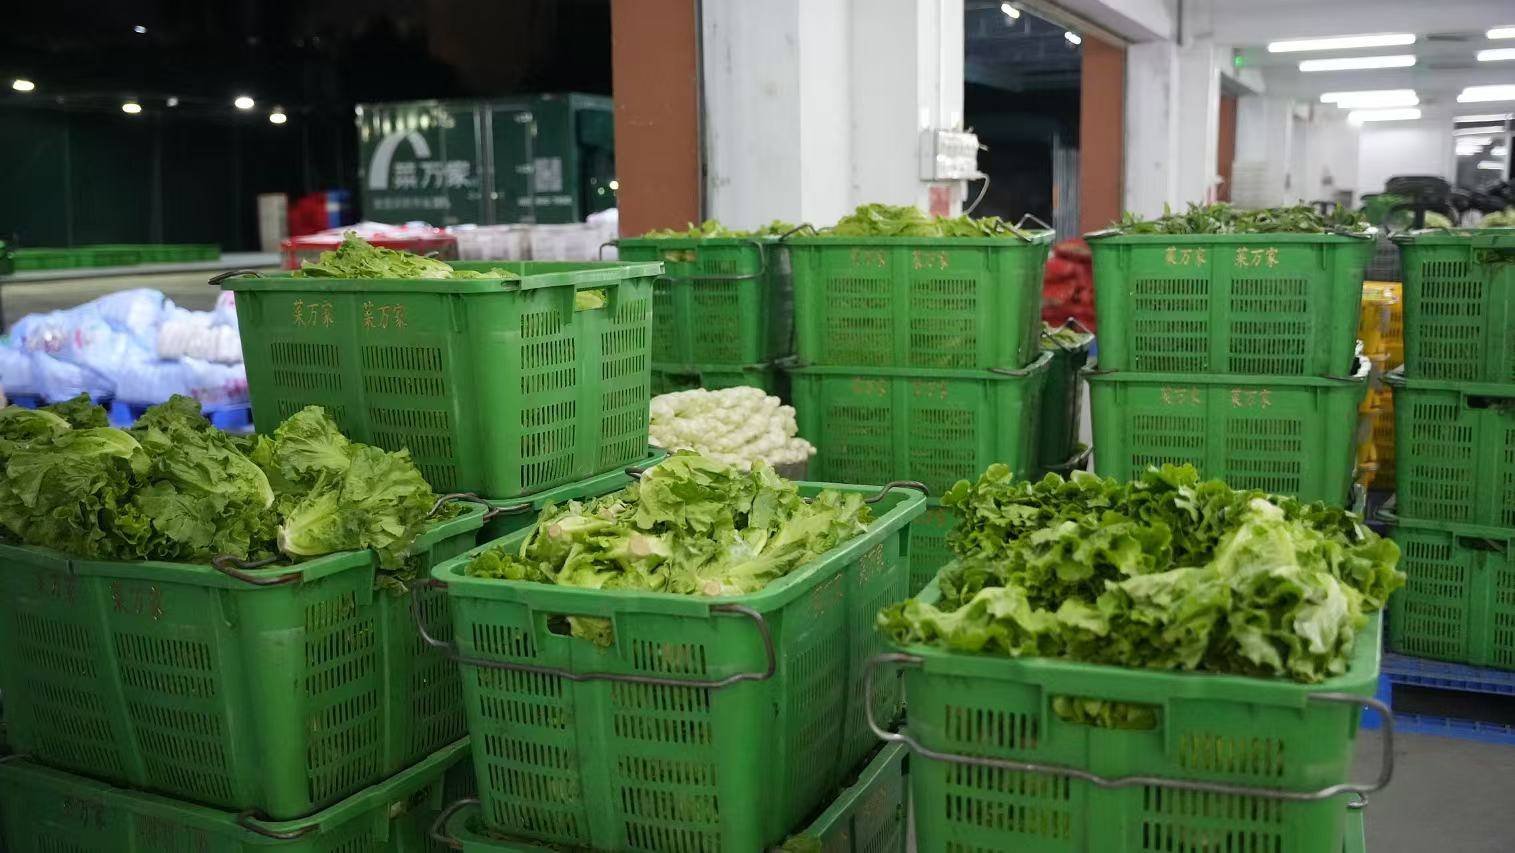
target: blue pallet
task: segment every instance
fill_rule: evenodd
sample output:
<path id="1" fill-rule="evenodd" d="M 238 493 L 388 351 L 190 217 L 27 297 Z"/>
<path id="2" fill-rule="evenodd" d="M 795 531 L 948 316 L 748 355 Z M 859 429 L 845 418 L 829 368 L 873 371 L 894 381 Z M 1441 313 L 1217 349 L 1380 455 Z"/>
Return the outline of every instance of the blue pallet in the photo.
<path id="1" fill-rule="evenodd" d="M 47 400 L 36 394 L 14 394 L 7 396 L 7 403 L 23 408 L 36 409 L 48 404 L 66 402 L 66 400 Z M 106 396 L 93 398 L 95 403 L 110 409 L 113 404 L 113 397 Z"/>
<path id="2" fill-rule="evenodd" d="M 1392 707 L 1393 685 L 1459 692 L 1515 697 L 1515 672 L 1416 658 L 1392 653 L 1384 655 L 1376 698 Z M 1515 725 L 1481 721 L 1419 713 L 1403 713 L 1396 711 L 1394 715 L 1396 731 L 1456 738 L 1494 744 L 1515 745 Z M 1373 730 L 1381 727 L 1376 711 L 1364 710 L 1361 728 Z"/>

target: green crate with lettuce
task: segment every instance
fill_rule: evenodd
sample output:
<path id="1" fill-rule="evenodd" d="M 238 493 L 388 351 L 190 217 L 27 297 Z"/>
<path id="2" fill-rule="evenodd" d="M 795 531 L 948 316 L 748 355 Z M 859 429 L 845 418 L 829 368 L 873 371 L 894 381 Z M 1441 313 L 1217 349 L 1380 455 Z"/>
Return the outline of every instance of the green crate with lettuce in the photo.
<path id="1" fill-rule="evenodd" d="M 884 646 L 872 623 L 879 607 L 906 594 L 910 523 L 924 508 L 925 497 L 909 485 L 859 486 L 791 482 L 762 461 L 738 465 L 679 451 L 621 490 L 545 508 L 535 524 L 432 570 L 452 598 L 454 643 L 442 643 L 464 663 L 464 684 L 484 828 L 492 833 L 574 848 L 625 849 L 625 840 L 673 819 L 702 849 L 759 850 L 782 839 L 821 806 L 878 745 L 864 723 L 862 664 Z M 893 719 L 899 710 L 898 685 L 877 690 L 873 714 Z"/>
<path id="2" fill-rule="evenodd" d="M 1201 480 L 1192 467 L 1164 466 L 1127 483 L 1079 472 L 1029 483 L 994 465 L 976 482 L 962 481 L 943 500 L 960 515 L 948 542 L 956 557 L 918 597 L 885 607 L 877 622 L 896 650 L 875 660 L 874 679 L 902 670 L 909 716 L 907 734 L 879 733 L 912 746 L 911 781 L 920 848 L 941 850 L 950 838 L 977 849 L 1015 849 L 1058 842 L 1078 850 L 1137 850 L 1152 833 L 1226 848 L 1239 838 L 1266 849 L 1324 853 L 1342 850 L 1347 802 L 1387 783 L 1388 765 L 1375 782 L 1348 782 L 1361 705 L 1374 706 L 1381 647 L 1379 609 L 1404 580 L 1396 546 L 1341 508 Z M 950 807 L 964 798 L 979 803 L 971 810 Z"/>
<path id="3" fill-rule="evenodd" d="M 213 428 L 193 399 L 177 397 L 145 413 L 130 430 L 108 427 L 104 410 L 82 398 L 39 410 L 0 409 L 0 529 L 1 641 L 9 651 L 0 662 L 10 737 L 17 750 L 51 766 L 224 809 L 254 809 L 276 820 L 303 816 L 383 779 L 464 734 L 456 666 L 417 642 L 410 620 L 411 604 L 439 629 L 448 624 L 447 599 L 431 590 L 409 594 L 406 582 L 474 544 L 485 508 L 440 501 L 405 451 L 392 452 L 351 441 L 315 406 L 296 413 L 269 436 L 234 436 Z"/>

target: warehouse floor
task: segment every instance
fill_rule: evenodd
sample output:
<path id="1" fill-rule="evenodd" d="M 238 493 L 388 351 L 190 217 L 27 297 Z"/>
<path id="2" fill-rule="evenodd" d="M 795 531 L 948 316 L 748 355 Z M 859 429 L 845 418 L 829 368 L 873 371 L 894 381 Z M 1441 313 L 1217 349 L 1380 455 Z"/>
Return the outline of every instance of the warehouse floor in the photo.
<path id="1" fill-rule="evenodd" d="M 1515 808 L 1511 808 L 1515 779 L 1515 747 L 1415 734 L 1400 734 L 1396 739 L 1394 780 L 1388 789 L 1372 796 L 1366 815 L 1368 853 L 1416 853 L 1432 850 L 1460 853 L 1501 853 L 1515 849 Z M 67 308 L 111 292 L 140 287 L 157 288 L 183 307 L 204 311 L 212 306 L 219 291 L 205 284 L 212 272 L 199 269 L 189 272 L 156 272 L 112 277 L 62 278 L 43 281 L 0 281 L 0 294 L 7 326 L 27 313 Z M 1354 780 L 1370 780 L 1379 770 L 1380 734 L 1365 731 L 1359 736 Z M 1081 439 L 1089 442 L 1089 408 L 1086 396 L 1082 410 Z M 1479 710 L 1479 717 L 1509 709 L 1491 707 Z"/>

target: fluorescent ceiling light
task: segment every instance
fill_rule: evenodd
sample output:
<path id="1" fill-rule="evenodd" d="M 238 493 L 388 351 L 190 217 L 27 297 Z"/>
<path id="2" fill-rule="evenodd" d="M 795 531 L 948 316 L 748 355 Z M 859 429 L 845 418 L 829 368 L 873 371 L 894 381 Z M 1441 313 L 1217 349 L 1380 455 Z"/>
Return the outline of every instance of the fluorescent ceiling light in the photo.
<path id="1" fill-rule="evenodd" d="M 1325 38 L 1288 40 L 1268 43 L 1267 48 L 1268 53 L 1278 53 L 1365 48 L 1408 45 L 1416 43 L 1416 36 L 1412 34 L 1377 34 L 1375 35 L 1359 35 Z"/>
<path id="2" fill-rule="evenodd" d="M 237 109 L 244 110 L 250 110 L 255 106 L 255 102 L 252 97 L 245 95 L 240 95 L 234 99 L 233 104 Z"/>
<path id="3" fill-rule="evenodd" d="M 1421 110 L 1414 108 L 1397 108 L 1391 109 L 1356 110 L 1351 111 L 1348 116 L 1349 121 L 1355 124 L 1373 121 L 1413 120 L 1421 118 Z"/>
<path id="4" fill-rule="evenodd" d="M 1505 26 L 1491 29 L 1486 32 L 1486 38 L 1493 40 L 1515 38 L 1515 26 Z"/>
<path id="5" fill-rule="evenodd" d="M 1065 31 L 1064 37 L 1071 45 L 1081 45 L 1082 39 L 1079 35 L 1069 31 Z"/>
<path id="6" fill-rule="evenodd" d="M 1503 145 L 1493 147 L 1490 151 L 1490 155 L 1496 157 L 1506 157 L 1508 154 L 1508 147 Z"/>
<path id="7" fill-rule="evenodd" d="M 1515 85 L 1486 85 L 1465 87 L 1457 99 L 1459 103 L 1471 103 L 1508 100 L 1515 100 Z"/>
<path id="8" fill-rule="evenodd" d="M 1456 128 L 1453 132 L 1454 136 L 1485 136 L 1498 130 L 1494 128 L 1481 127 L 1471 127 L 1467 128 Z"/>
<path id="9" fill-rule="evenodd" d="M 280 125 L 285 124 L 287 120 L 287 116 L 281 108 L 275 108 L 269 115 L 269 121 L 276 125 Z"/>
<path id="10" fill-rule="evenodd" d="M 121 104 L 121 109 L 125 114 L 133 115 L 141 113 L 142 109 L 141 105 L 133 101 L 128 101 Z"/>
<path id="11" fill-rule="evenodd" d="M 1503 163 L 1493 160 L 1478 161 L 1477 168 L 1481 170 L 1502 171 L 1504 167 Z"/>
<path id="12" fill-rule="evenodd" d="M 1410 67 L 1416 64 L 1415 55 L 1398 55 L 1336 58 L 1332 59 L 1314 59 L 1301 61 L 1298 68 L 1302 72 L 1316 72 Z"/>
<path id="13" fill-rule="evenodd" d="M 1343 109 L 1362 108 L 1415 106 L 1419 104 L 1417 93 L 1411 89 L 1391 89 L 1342 92 L 1328 92 L 1319 96 L 1322 103 L 1332 103 Z"/>
<path id="14" fill-rule="evenodd" d="M 1481 50 L 1477 52 L 1476 57 L 1477 61 L 1483 62 L 1515 60 L 1515 48 L 1500 48 L 1498 49 L 1491 49 Z"/>
<path id="15" fill-rule="evenodd" d="M 1001 11 L 1008 17 L 1013 20 L 1019 19 L 1021 15 L 1020 10 L 1008 2 L 1003 2 L 1000 7 Z"/>
<path id="16" fill-rule="evenodd" d="M 1478 114 L 1458 116 L 1454 117 L 1455 122 L 1467 123 L 1476 122 L 1501 122 L 1510 120 L 1513 114 L 1507 113 L 1497 113 L 1495 114 Z"/>
<path id="17" fill-rule="evenodd" d="M 17 78 L 12 81 L 11 88 L 18 92 L 30 92 L 35 89 L 35 85 L 33 81 L 22 78 Z"/>

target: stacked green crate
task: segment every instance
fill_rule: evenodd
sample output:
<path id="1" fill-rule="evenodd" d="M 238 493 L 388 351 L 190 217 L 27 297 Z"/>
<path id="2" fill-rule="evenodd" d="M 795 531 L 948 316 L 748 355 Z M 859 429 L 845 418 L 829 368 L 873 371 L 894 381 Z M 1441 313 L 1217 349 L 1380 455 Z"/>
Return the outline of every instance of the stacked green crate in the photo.
<path id="1" fill-rule="evenodd" d="M 1129 234 L 1106 232 L 1090 235 L 1100 332 L 1098 363 L 1086 373 L 1091 389 L 1096 472 L 1127 480 L 1151 465 L 1187 463 L 1238 488 L 1258 488 L 1341 505 L 1347 504 L 1354 475 L 1357 410 L 1367 390 L 1367 363 L 1354 355 L 1365 265 L 1374 247 L 1370 238 L 1339 233 Z"/>
<path id="2" fill-rule="evenodd" d="M 665 271 L 653 285 L 652 381 L 655 394 L 700 387 L 713 389 L 752 384 L 772 394 L 780 392 L 776 362 L 792 353 L 793 307 L 787 253 L 777 236 L 682 236 L 624 239 L 616 242 L 622 261 L 662 262 Z"/>
<path id="3" fill-rule="evenodd" d="M 1042 470 L 1038 436 L 1043 392 L 1055 355 L 1041 350 L 1040 302 L 1043 272 L 1052 235 L 1049 230 L 994 237 L 892 237 L 818 235 L 787 239 L 794 275 L 797 366 L 788 369 L 800 434 L 818 448 L 809 473 L 814 480 L 842 482 L 919 481 L 933 496 L 923 524 L 912 528 L 911 593 L 917 590 L 948 560 L 945 533 L 952 517 L 939 498 L 956 480 L 975 477 L 991 463 L 1001 462 L 1031 478 Z"/>
<path id="4" fill-rule="evenodd" d="M 1397 492 L 1394 536 L 1401 546 L 1408 584 L 1391 599 L 1390 646 L 1397 652 L 1480 666 L 1515 669 L 1515 527 L 1515 228 L 1441 229 L 1396 235 L 1403 259 L 1405 365 L 1386 378 L 1394 393 Z"/>

